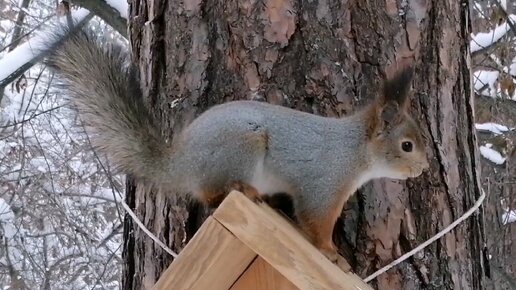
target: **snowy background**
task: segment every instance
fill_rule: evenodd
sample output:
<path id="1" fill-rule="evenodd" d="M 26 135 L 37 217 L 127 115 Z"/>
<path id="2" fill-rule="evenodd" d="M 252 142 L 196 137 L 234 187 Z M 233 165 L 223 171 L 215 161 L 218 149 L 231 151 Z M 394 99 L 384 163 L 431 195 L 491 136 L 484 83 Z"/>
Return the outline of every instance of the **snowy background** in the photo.
<path id="1" fill-rule="evenodd" d="M 124 182 L 121 176 L 110 176 L 108 163 L 101 164 L 102 157 L 94 155 L 79 121 L 73 112 L 65 108 L 59 90 L 53 86 L 53 76 L 44 65 L 37 64 L 2 90 L 0 106 L 0 289 L 119 289 L 121 270 L 121 238 L 123 213 L 115 200 L 120 200 Z M 9 46 L 18 39 L 13 39 L 22 1 L 0 1 L 0 79 L 5 78 L 33 57 L 38 51 L 39 38 L 45 38 L 45 24 L 57 16 L 56 1 L 26 1 L 30 4 L 22 10 L 26 15 L 21 26 L 21 41 L 17 47 Z M 107 26 L 95 18 L 88 23 L 108 38 L 120 38 Z M 85 9 L 72 13 L 78 21 L 89 13 Z"/>

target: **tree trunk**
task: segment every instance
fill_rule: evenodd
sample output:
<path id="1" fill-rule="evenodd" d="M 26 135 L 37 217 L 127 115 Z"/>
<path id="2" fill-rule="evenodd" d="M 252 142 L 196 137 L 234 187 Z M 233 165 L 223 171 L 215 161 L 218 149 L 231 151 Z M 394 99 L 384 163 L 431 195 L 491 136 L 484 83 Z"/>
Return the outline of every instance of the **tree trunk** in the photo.
<path id="1" fill-rule="evenodd" d="M 326 116 L 342 116 L 377 96 L 380 74 L 405 58 L 416 58 L 416 73 L 412 106 L 413 115 L 420 120 L 422 129 L 429 142 L 428 153 L 431 158 L 431 170 L 419 178 L 405 182 L 386 180 L 376 181 L 364 187 L 346 206 L 335 230 L 335 239 L 343 253 L 358 274 L 365 277 L 437 233 L 471 207 L 480 194 L 477 173 L 476 137 L 474 133 L 468 50 L 469 14 L 467 1 L 402 1 L 358 0 L 342 1 L 330 0 L 308 1 L 278 0 L 250 1 L 224 1 L 130 0 L 130 34 L 134 60 L 140 67 L 141 83 L 149 105 L 163 122 L 163 134 L 168 136 L 212 105 L 232 100 L 247 99 L 260 100 Z M 371 282 L 379 289 L 481 289 L 485 277 L 482 256 L 484 242 L 481 213 L 470 218 L 455 230 L 414 257 Z M 185 245 L 208 214 L 204 207 L 169 193 L 149 191 L 129 185 L 127 200 L 147 227 L 172 248 L 179 251 Z M 126 218 L 124 255 L 125 259 L 124 289 L 148 289 L 173 259 Z"/>

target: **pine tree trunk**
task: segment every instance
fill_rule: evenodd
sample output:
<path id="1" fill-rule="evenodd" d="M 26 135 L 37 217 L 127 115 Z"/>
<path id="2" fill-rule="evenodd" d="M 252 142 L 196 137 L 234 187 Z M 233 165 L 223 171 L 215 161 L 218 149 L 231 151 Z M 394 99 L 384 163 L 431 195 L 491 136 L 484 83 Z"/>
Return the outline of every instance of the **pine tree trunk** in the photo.
<path id="1" fill-rule="evenodd" d="M 425 135 L 429 142 L 428 153 L 431 158 L 431 170 L 420 178 L 404 182 L 385 180 L 373 182 L 362 189 L 346 206 L 335 230 L 335 239 L 356 273 L 364 277 L 416 246 L 442 229 L 471 207 L 480 194 L 477 172 L 476 138 L 473 129 L 473 114 L 467 41 L 469 34 L 468 1 L 322 0 L 317 1 L 265 0 L 218 1 L 130 0 L 130 34 L 134 60 L 140 67 L 142 87 L 148 98 L 148 104 L 163 122 L 163 132 L 166 137 L 212 105 L 232 100 L 247 99 L 260 100 L 326 116 L 343 116 L 377 96 L 379 78 L 386 68 L 406 58 L 415 58 L 417 67 L 412 105 L 413 115 L 419 119 Z M 485 275 L 482 256 L 484 241 L 481 215 L 474 215 L 451 233 L 411 259 L 399 265 L 372 282 L 379 289 L 481 289 Z M 204 207 L 169 193 L 144 191 L 131 185 L 128 189 L 127 200 L 147 227 L 174 250 L 181 250 L 208 214 Z M 124 256 L 125 260 L 124 289 L 146 289 L 152 286 L 172 259 L 127 218 L 125 228 Z"/>

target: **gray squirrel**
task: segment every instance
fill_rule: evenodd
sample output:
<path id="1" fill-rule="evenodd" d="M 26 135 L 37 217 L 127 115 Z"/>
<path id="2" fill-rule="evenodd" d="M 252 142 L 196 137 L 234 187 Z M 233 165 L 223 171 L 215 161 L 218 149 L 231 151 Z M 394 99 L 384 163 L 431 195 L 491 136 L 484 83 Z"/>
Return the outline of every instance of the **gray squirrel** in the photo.
<path id="1" fill-rule="evenodd" d="M 351 115 L 343 118 L 332 118 L 319 116 L 268 103 L 252 101 L 235 101 L 213 106 L 190 123 L 170 142 L 166 142 L 160 133 L 158 124 L 145 104 L 134 68 L 128 64 L 128 53 L 116 45 L 101 45 L 89 31 L 80 31 L 74 33 L 54 50 L 46 62 L 62 77 L 65 91 L 91 134 L 93 146 L 106 153 L 111 162 L 124 172 L 163 188 L 171 188 L 179 192 L 188 192 L 199 201 L 215 206 L 234 188 L 256 201 L 260 196 L 282 192 L 288 194 L 293 202 L 296 219 L 313 244 L 332 262 L 337 262 L 338 254 L 332 238 L 335 223 L 349 197 L 366 182 L 378 178 L 404 179 L 418 176 L 429 166 L 421 130 L 407 112 L 409 90 L 413 73 L 413 67 L 402 69 L 390 79 L 386 79 L 375 101 Z"/>

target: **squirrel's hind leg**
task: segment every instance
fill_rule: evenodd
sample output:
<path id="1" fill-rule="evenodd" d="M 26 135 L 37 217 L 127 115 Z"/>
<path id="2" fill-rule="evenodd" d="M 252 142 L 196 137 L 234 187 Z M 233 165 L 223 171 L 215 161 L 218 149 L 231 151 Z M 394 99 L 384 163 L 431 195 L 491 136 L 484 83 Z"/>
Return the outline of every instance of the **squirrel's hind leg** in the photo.
<path id="1" fill-rule="evenodd" d="M 221 187 L 204 187 L 201 191 L 197 196 L 206 204 L 211 207 L 218 207 L 220 204 L 231 191 L 235 190 L 241 192 L 250 199 L 254 202 L 261 202 L 262 200 L 259 193 L 256 188 L 242 181 L 229 181 L 225 186 Z"/>
<path id="2" fill-rule="evenodd" d="M 332 262 L 336 263 L 338 258 L 337 249 L 332 239 L 334 227 L 338 215 L 335 214 L 335 211 L 320 216 L 313 214 L 299 213 L 296 208 L 296 216 L 301 228 L 308 236 L 315 247 Z"/>
<path id="3" fill-rule="evenodd" d="M 196 195 L 201 202 L 207 205 L 211 208 L 217 208 L 222 202 L 228 193 L 222 190 L 212 190 L 204 189 Z"/>
<path id="4" fill-rule="evenodd" d="M 294 209 L 297 220 L 301 228 L 309 237 L 313 245 L 332 262 L 338 265 L 341 269 L 345 271 L 349 270 L 346 265 L 342 262 L 335 245 L 333 241 L 333 233 L 335 224 L 341 213 L 344 204 L 349 196 L 343 192 L 328 194 L 319 191 L 318 194 L 305 194 L 299 196 L 310 196 L 313 198 L 308 198 L 296 199 L 296 195 L 294 195 Z M 317 192 L 317 188 L 321 187 L 312 188 L 313 192 Z"/>

